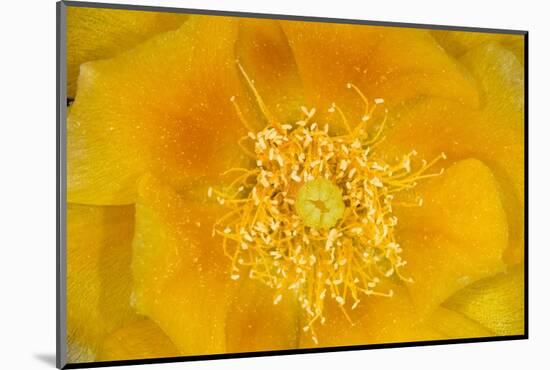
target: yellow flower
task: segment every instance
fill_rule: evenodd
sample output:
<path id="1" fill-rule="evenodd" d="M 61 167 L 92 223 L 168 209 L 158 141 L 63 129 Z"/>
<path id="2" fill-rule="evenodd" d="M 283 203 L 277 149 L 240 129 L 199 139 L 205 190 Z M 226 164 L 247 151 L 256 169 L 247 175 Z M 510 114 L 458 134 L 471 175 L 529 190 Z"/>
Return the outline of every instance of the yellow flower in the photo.
<path id="1" fill-rule="evenodd" d="M 68 329 L 70 362 L 156 357 L 523 334 L 524 162 L 522 36 L 492 36 L 470 33 L 289 21 L 278 21 L 196 15 L 170 24 L 147 13 L 139 14 L 150 30 L 119 47 L 97 45 L 98 53 L 77 59 L 86 43 L 82 38 L 69 45 L 68 54 L 79 68 L 76 93 L 67 121 L 68 201 Z M 69 36 L 84 24 L 69 13 Z M 136 12 L 115 11 L 131 25 Z M 120 30 L 108 28 L 109 39 L 115 40 Z M 93 10 L 80 9 L 84 18 Z"/>

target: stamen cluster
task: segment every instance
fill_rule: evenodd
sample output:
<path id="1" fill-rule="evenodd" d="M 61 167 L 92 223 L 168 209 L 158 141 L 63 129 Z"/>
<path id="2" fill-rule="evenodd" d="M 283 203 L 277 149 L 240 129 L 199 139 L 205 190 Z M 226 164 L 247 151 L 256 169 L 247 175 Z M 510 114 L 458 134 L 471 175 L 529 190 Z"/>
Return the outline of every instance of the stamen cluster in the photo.
<path id="1" fill-rule="evenodd" d="M 369 130 L 368 124 L 377 105 L 383 104 L 383 99 L 377 99 L 370 109 L 365 98 L 354 85 L 347 86 L 356 90 L 366 103 L 365 114 L 361 122 L 352 129 L 340 109 L 334 104 L 328 112 L 338 112 L 347 130 L 346 134 L 331 136 L 329 124 L 321 125 L 314 120 L 315 110 L 302 107 L 303 117 L 293 124 L 272 123 L 259 132 L 249 132 L 247 138 L 251 142 L 256 165 L 253 169 L 236 168 L 226 172 L 239 174 L 224 191 L 209 189 L 209 195 L 231 210 L 215 224 L 214 233 L 222 236 L 224 253 L 231 259 L 231 278 L 238 281 L 245 273 L 249 278 L 261 281 L 274 289 L 273 304 L 278 304 L 287 293 L 295 294 L 308 318 L 303 330 L 311 332 L 313 340 L 317 341 L 314 325 L 318 320 L 322 325 L 326 319 L 323 313 L 326 298 L 334 299 L 347 317 L 346 308 L 356 309 L 363 297 L 374 295 L 393 296 L 393 291 L 381 291 L 377 288 L 382 279 L 395 275 L 402 279 L 399 269 L 407 263 L 400 256 L 402 249 L 394 233 L 398 220 L 393 214 L 394 193 L 415 187 L 417 180 L 439 174 L 424 174 L 443 154 L 430 163 L 423 162 L 419 169 L 413 171 L 411 162 L 416 153 L 410 152 L 391 165 L 375 159 L 371 151 L 381 137 L 387 115 L 375 130 Z M 303 220 L 296 208 L 296 198 L 301 186 L 321 177 L 339 188 L 345 208 L 340 219 L 330 227 L 315 227 Z M 421 205 L 422 200 L 418 199 L 415 205 Z"/>

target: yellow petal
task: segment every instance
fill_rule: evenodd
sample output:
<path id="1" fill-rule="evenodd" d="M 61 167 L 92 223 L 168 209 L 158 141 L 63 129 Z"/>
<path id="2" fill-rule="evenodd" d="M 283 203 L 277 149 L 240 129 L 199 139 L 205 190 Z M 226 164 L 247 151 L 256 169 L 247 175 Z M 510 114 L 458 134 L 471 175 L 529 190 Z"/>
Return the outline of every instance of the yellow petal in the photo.
<path id="1" fill-rule="evenodd" d="M 429 325 L 426 325 L 416 311 L 415 307 L 404 287 L 387 283 L 384 290 L 392 289 L 394 293 L 392 298 L 376 296 L 363 297 L 355 310 L 347 309 L 347 314 L 351 320 L 351 324 L 338 305 L 332 300 L 327 300 L 325 309 L 326 321 L 324 325 L 317 324 L 315 327 L 318 343 L 313 342 L 310 332 L 302 332 L 300 342 L 302 348 L 369 344 L 405 342 L 443 339 L 444 337 Z"/>
<path id="2" fill-rule="evenodd" d="M 99 351 L 97 361 L 106 361 L 129 360 L 174 357 L 179 355 L 179 353 L 171 341 L 153 321 L 144 318 L 133 322 L 117 330 L 105 338 Z"/>
<path id="3" fill-rule="evenodd" d="M 499 44 L 507 48 L 514 53 L 517 58 L 519 63 L 523 64 L 523 60 L 524 50 L 523 45 L 524 35 L 515 35 L 491 33 L 456 31 L 451 31 L 435 30 L 431 32 L 433 36 L 444 49 L 455 57 L 460 57 L 469 51 L 487 44 Z"/>
<path id="4" fill-rule="evenodd" d="M 301 115 L 300 108 L 304 102 L 302 87 L 297 68 L 293 55 L 279 22 L 263 19 L 259 20 L 249 19 L 243 19 L 240 23 L 238 40 L 235 49 L 236 55 L 249 77 L 254 81 L 254 86 L 269 109 L 271 114 L 281 122 L 295 122 Z M 265 120 L 260 120 L 251 124 L 259 130 L 265 127 Z"/>
<path id="5" fill-rule="evenodd" d="M 108 58 L 134 46 L 158 33 L 174 29 L 183 23 L 187 16 L 182 14 L 128 10 L 89 8 L 68 6 L 67 11 L 67 67 L 68 97 L 74 97 L 76 92 L 76 86 L 80 65 L 89 61 Z"/>
<path id="6" fill-rule="evenodd" d="M 465 65 L 475 78 L 482 93 L 481 97 L 483 113 L 488 120 L 498 120 L 500 125 L 508 125 L 520 130 L 524 127 L 524 69 L 513 53 L 499 44 L 490 43 L 469 51 L 459 60 Z"/>
<path id="7" fill-rule="evenodd" d="M 130 268 L 131 248 L 134 226 L 133 219 L 134 207 L 95 207 L 69 204 L 67 211 L 67 329 L 69 353 L 68 362 L 82 362 L 93 361 L 99 346 L 105 336 L 127 322 L 135 319 L 134 311 L 130 306 L 131 278 Z"/>
<path id="8" fill-rule="evenodd" d="M 219 247 L 212 241 L 211 228 L 218 211 L 215 206 L 203 206 L 196 204 L 186 204 L 173 190 L 147 175 L 140 183 L 139 198 L 136 207 L 136 228 L 133 246 L 133 258 L 132 265 L 137 311 L 152 318 L 171 339 L 180 352 L 187 354 L 198 354 L 224 352 L 225 347 L 225 316 L 230 295 L 231 282 L 227 278 L 228 264 Z"/>
<path id="9" fill-rule="evenodd" d="M 395 213 L 399 221 L 399 231 L 398 240 L 403 249 L 403 259 L 407 261 L 402 273 L 413 278 L 414 282 L 408 285 L 413 300 L 422 314 L 431 312 L 456 291 L 477 280 L 496 274 L 505 268 L 501 258 L 508 241 L 508 232 L 505 213 L 501 201 L 499 187 L 497 182 L 489 169 L 480 161 L 471 159 L 461 161 L 448 168 L 444 174 L 418 186 L 416 192 L 423 200 L 422 207 L 396 207 Z"/>
<path id="10" fill-rule="evenodd" d="M 448 308 L 461 313 L 471 319 L 476 321 L 499 335 L 519 335 L 524 334 L 524 269 L 519 265 L 518 267 L 494 277 L 482 280 L 458 292 L 443 305 Z"/>
<path id="11" fill-rule="evenodd" d="M 278 303 L 274 305 L 275 291 L 268 288 L 262 283 L 248 279 L 243 275 L 243 280 L 236 290 L 228 311 L 226 325 L 227 349 L 229 353 L 290 349 L 297 348 L 299 339 L 299 314 L 301 310 L 294 296 L 290 294 L 281 299 Z"/>
<path id="12" fill-rule="evenodd" d="M 444 151 L 449 160 L 441 163 L 443 167 L 462 159 L 475 158 L 480 160 L 490 168 L 498 182 L 509 226 L 510 246 L 505 255 L 514 255 L 514 258 L 506 258 L 507 263 L 522 260 L 524 223 L 523 219 L 524 175 L 524 131 L 516 125 L 507 124 L 496 116 L 472 110 L 464 106 L 447 100 L 428 99 L 414 105 L 408 110 L 400 112 L 400 116 L 385 135 L 385 139 L 376 150 L 376 154 L 390 162 L 415 149 L 418 153 L 417 159 L 431 160 Z"/>
<path id="13" fill-rule="evenodd" d="M 280 21 L 289 40 L 303 82 L 308 104 L 315 106 L 319 112 L 324 112 L 333 101 L 354 119 L 360 119 L 363 108 L 362 102 L 354 92 L 345 88 L 348 82 L 354 83 L 370 98 L 383 97 L 389 105 L 418 96 L 435 96 L 456 99 L 472 106 L 477 106 L 477 92 L 474 83 L 462 71 L 458 63 L 444 53 L 427 31 L 373 26 L 318 23 L 289 21 Z"/>
<path id="14" fill-rule="evenodd" d="M 444 47 L 446 51 L 455 56 L 460 56 L 470 50 L 482 45 L 489 43 L 496 43 L 505 42 L 521 36 L 510 35 L 495 33 L 460 31 L 432 30 L 431 33 L 436 40 Z"/>
<path id="15" fill-rule="evenodd" d="M 181 190 L 201 182 L 218 180 L 220 172 L 243 163 L 243 155 L 236 143 L 246 132 L 229 98 L 234 95 L 246 107 L 246 90 L 235 62 L 234 47 L 238 32 L 238 20 L 226 17 L 193 16 L 176 31 L 163 33 L 112 59 L 87 63 L 81 67 L 78 96 L 72 105 L 68 121 L 68 197 L 70 201 L 91 204 L 124 204 L 134 202 L 136 197 L 136 181 L 144 172 L 151 172 L 176 189 Z"/>
<path id="16" fill-rule="evenodd" d="M 510 265 L 523 262 L 524 238 L 524 117 L 525 112 L 524 99 L 524 68 L 513 53 L 500 45 L 491 43 L 482 46 L 470 51 L 463 56 L 461 60 L 478 82 L 482 96 L 482 124 L 495 129 L 494 138 L 494 144 L 507 145 L 514 145 L 513 150 L 509 151 L 510 155 L 500 159 L 496 157 L 502 153 L 495 153 L 491 159 L 493 170 L 501 180 L 500 183 L 503 188 L 504 204 L 507 211 L 510 228 L 510 245 L 506 252 L 506 260 Z M 501 139 L 504 133 L 515 136 L 502 142 Z M 520 40 L 522 36 L 514 36 Z M 491 132 L 486 135 L 490 139 Z M 497 137 L 500 133 L 501 138 Z"/>
<path id="17" fill-rule="evenodd" d="M 137 307 L 138 311 L 156 321 L 183 354 L 204 354 L 294 347 L 297 340 L 295 331 L 296 309 L 292 302 L 274 306 L 270 290 L 265 292 L 263 285 L 246 281 L 240 284 L 247 277 L 243 275 L 239 280 L 230 280 L 230 260 L 224 255 L 220 238 L 211 235 L 214 221 L 226 212 L 218 206 L 184 200 L 172 190 L 148 175 L 140 183 L 139 197 L 136 209 L 136 231 L 134 240 L 133 269 Z"/>
<path id="18" fill-rule="evenodd" d="M 462 314 L 443 307 L 439 307 L 430 316 L 426 322 L 426 324 L 431 326 L 435 330 L 443 335 L 447 339 L 477 338 L 494 336 L 494 333 L 479 323 L 472 320 Z"/>
<path id="19" fill-rule="evenodd" d="M 517 37 L 507 40 L 501 44 L 515 55 L 519 63 L 524 67 L 525 57 L 525 36 L 521 36 Z"/>

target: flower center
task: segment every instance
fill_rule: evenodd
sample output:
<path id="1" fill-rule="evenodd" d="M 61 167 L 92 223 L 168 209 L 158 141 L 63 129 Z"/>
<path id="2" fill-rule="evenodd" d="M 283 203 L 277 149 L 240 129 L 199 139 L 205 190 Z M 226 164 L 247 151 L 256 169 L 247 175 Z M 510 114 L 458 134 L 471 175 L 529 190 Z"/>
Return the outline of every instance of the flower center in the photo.
<path id="1" fill-rule="evenodd" d="M 317 342 L 314 323 L 325 323 L 324 309 L 325 299 L 329 297 L 336 301 L 347 317 L 346 308 L 355 309 L 364 296 L 378 295 L 391 297 L 394 292 L 377 290 L 381 279 L 395 275 L 410 282 L 398 270 L 405 264 L 400 255 L 402 251 L 394 232 L 398 220 L 393 214 L 393 206 L 422 206 L 422 198 L 411 204 L 394 202 L 394 193 L 414 188 L 419 180 L 437 175 L 424 173 L 435 163 L 446 156 L 442 154 L 430 162 L 422 161 L 422 165 L 413 171 L 411 162 L 416 152 L 407 153 L 395 163 L 385 163 L 373 158 L 371 151 L 380 140 L 388 112 L 379 123 L 370 122 L 376 107 L 383 103 L 383 99 L 375 99 L 372 106 L 356 86 L 348 83 L 348 88 L 354 89 L 365 104 L 365 112 L 359 123 L 352 127 L 343 112 L 333 103 L 328 112 L 336 112 L 347 132 L 337 136 L 329 136 L 329 125 L 313 122 L 316 110 L 302 107 L 303 117 L 292 124 L 283 124 L 274 119 L 242 67 L 238 64 L 269 124 L 259 132 L 251 130 L 245 138 L 251 141 L 251 145 L 242 149 L 255 160 L 255 168 L 230 168 L 225 174 L 237 174 L 232 183 L 223 191 L 210 188 L 207 193 L 229 208 L 229 212 L 215 223 L 213 234 L 222 235 L 224 252 L 231 261 L 231 279 L 238 280 L 244 271 L 251 279 L 259 280 L 274 289 L 274 304 L 278 303 L 288 291 L 294 292 L 308 317 L 304 330 L 311 331 L 312 339 Z M 233 96 L 231 101 L 246 127 L 245 121 Z"/>
<path id="2" fill-rule="evenodd" d="M 318 229 L 327 229 L 333 227 L 339 219 L 343 217 L 345 206 L 342 197 L 342 191 L 335 185 L 325 178 L 317 178 L 301 186 L 298 192 L 296 200 L 296 211 L 303 221 L 306 226 Z"/>

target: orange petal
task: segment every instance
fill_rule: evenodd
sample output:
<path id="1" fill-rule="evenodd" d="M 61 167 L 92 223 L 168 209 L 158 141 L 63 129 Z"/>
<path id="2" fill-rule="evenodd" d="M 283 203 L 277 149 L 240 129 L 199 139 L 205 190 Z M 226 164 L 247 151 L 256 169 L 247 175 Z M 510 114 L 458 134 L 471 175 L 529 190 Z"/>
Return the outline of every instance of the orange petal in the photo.
<path id="1" fill-rule="evenodd" d="M 408 262 L 402 273 L 413 278 L 414 282 L 408 285 L 413 299 L 419 311 L 426 314 L 432 311 L 456 291 L 477 280 L 496 274 L 504 269 L 502 255 L 508 243 L 508 233 L 506 217 L 501 201 L 499 185 L 490 170 L 480 161 L 471 159 L 461 161 L 448 168 L 443 175 L 420 184 L 414 192 L 423 199 L 423 205 L 419 207 L 396 207 L 395 214 L 399 219 L 398 240 L 403 249 L 403 259 Z"/>
<path id="2" fill-rule="evenodd" d="M 220 239 L 211 235 L 214 221 L 226 212 L 216 205 L 186 201 L 168 187 L 148 175 L 140 182 L 139 197 L 136 209 L 136 235 L 134 239 L 133 269 L 137 307 L 140 313 L 147 315 L 157 322 L 183 354 L 204 354 L 294 347 L 296 342 L 295 324 L 296 310 L 291 302 L 277 306 L 273 306 L 271 292 L 257 283 L 230 280 L 230 260 L 224 255 Z"/>
<path id="3" fill-rule="evenodd" d="M 523 267 L 519 266 L 515 268 L 493 277 L 482 280 L 458 292 L 445 303 L 444 306 L 461 313 L 469 318 L 478 322 L 498 335 L 519 335 L 524 334 L 524 317 L 525 313 L 524 308 L 524 272 Z"/>
<path id="4" fill-rule="evenodd" d="M 457 62 L 445 54 L 427 31 L 374 26 L 334 24 L 288 21 L 280 21 L 293 51 L 309 104 L 324 112 L 333 101 L 354 118 L 360 119 L 363 105 L 356 93 L 345 88 L 348 82 L 354 83 L 370 98 L 382 97 L 391 105 L 401 101 L 419 96 L 434 96 L 452 98 L 477 107 L 477 93 L 474 82 L 464 74 Z"/>
<path id="5" fill-rule="evenodd" d="M 131 279 L 130 266 L 131 248 L 134 226 L 133 220 L 134 214 L 134 207 L 97 207 L 69 204 L 67 211 L 67 310 L 68 362 L 86 362 L 95 360 L 96 353 L 105 336 L 136 317 L 130 305 Z"/>
<path id="6" fill-rule="evenodd" d="M 139 319 L 117 330 L 105 338 L 98 354 L 97 361 L 106 361 L 129 360 L 174 357 L 180 354 L 171 341 L 154 322 L 148 319 Z"/>
<path id="7" fill-rule="evenodd" d="M 134 202 L 136 197 L 136 179 L 145 172 L 151 172 L 176 189 L 182 190 L 206 181 L 218 181 L 220 172 L 243 163 L 243 155 L 236 143 L 246 132 L 229 98 L 234 95 L 246 107 L 246 92 L 235 62 L 234 47 L 238 32 L 238 20 L 227 17 L 193 16 L 176 31 L 163 33 L 112 59 L 87 63 L 81 67 L 78 93 L 68 116 L 68 200 L 75 202 L 94 204 L 124 204 Z"/>
<path id="8" fill-rule="evenodd" d="M 108 58 L 133 47 L 158 33 L 174 29 L 184 22 L 187 16 L 182 14 L 128 10 L 89 8 L 68 6 L 67 11 L 67 65 L 68 97 L 74 97 L 76 92 L 76 86 L 80 65 L 89 61 Z"/>

